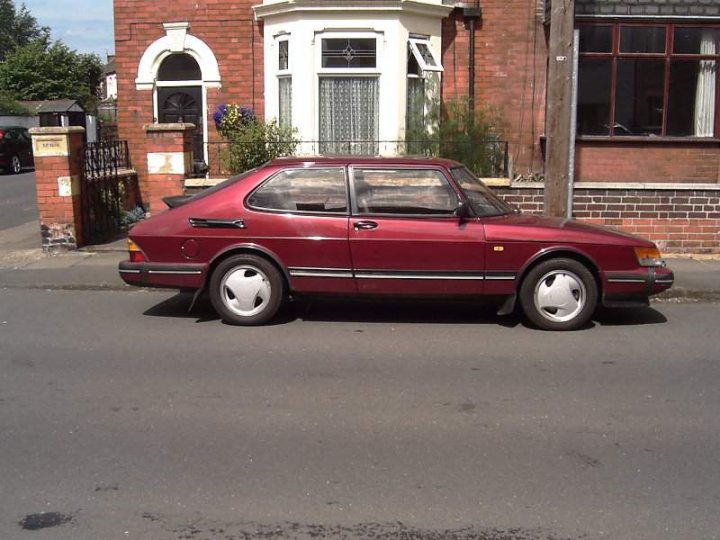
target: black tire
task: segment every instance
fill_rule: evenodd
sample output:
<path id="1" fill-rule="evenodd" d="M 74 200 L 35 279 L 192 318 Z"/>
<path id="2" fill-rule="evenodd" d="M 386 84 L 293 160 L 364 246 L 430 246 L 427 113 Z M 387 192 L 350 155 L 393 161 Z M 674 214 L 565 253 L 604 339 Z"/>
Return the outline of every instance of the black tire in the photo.
<path id="1" fill-rule="evenodd" d="M 245 326 L 253 326 L 265 324 L 275 316 L 284 298 L 284 281 L 280 273 L 272 263 L 261 257 L 243 254 L 230 257 L 219 264 L 210 278 L 209 291 L 213 306 L 222 319 L 229 324 Z"/>
<path id="2" fill-rule="evenodd" d="M 588 268 L 576 260 L 564 258 L 557 258 L 544 261 L 531 269 L 522 282 L 520 289 L 520 304 L 527 319 L 535 326 L 544 330 L 573 330 L 583 327 L 590 320 L 597 306 L 598 292 L 596 281 Z"/>
<path id="3" fill-rule="evenodd" d="M 22 170 L 22 165 L 19 157 L 14 155 L 13 155 L 10 160 L 10 172 L 13 174 L 20 174 Z"/>

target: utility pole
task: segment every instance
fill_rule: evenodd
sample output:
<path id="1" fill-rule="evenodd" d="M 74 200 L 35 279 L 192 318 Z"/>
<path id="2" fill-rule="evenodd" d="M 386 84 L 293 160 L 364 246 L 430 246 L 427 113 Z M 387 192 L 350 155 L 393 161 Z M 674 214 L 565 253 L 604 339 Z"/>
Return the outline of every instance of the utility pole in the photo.
<path id="1" fill-rule="evenodd" d="M 562 217 L 569 215 L 568 198 L 572 173 L 569 169 L 571 154 L 574 150 L 571 146 L 572 101 L 573 69 L 574 5 L 574 0 L 552 0 L 551 11 L 547 100 L 546 135 L 547 160 L 545 169 L 544 214 Z"/>

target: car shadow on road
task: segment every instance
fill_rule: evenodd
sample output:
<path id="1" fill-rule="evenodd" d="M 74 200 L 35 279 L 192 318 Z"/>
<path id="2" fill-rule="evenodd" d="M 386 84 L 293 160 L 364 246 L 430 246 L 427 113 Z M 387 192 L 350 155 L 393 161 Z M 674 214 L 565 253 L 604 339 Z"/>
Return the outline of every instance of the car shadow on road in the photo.
<path id="1" fill-rule="evenodd" d="M 599 308 L 593 319 L 599 326 L 635 326 L 659 324 L 667 323 L 668 321 L 664 315 L 651 307 L 639 307 L 635 308 L 623 308 L 613 309 Z"/>
<path id="2" fill-rule="evenodd" d="M 297 321 L 316 322 L 443 324 L 484 324 L 512 328 L 518 326 L 532 329 L 518 312 L 505 316 L 497 316 L 497 306 L 493 304 L 457 302 L 406 300 L 349 300 L 327 299 L 303 299 L 286 302 L 274 319 L 265 326 L 271 326 L 289 324 Z M 154 317 L 193 319 L 198 323 L 220 321 L 206 294 L 201 296 L 190 311 L 193 293 L 179 293 L 145 310 L 144 315 Z M 641 308 L 609 309 L 599 308 L 594 317 L 583 329 L 590 329 L 597 326 L 636 326 L 667 323 L 666 317 L 651 307 Z"/>
<path id="3" fill-rule="evenodd" d="M 513 327 L 521 324 L 521 318 L 517 315 L 501 316 L 496 315 L 497 306 L 491 304 L 448 302 L 377 300 L 302 299 L 284 303 L 276 317 L 267 325 L 281 325 L 299 321 L 330 322 L 403 323 L 428 324 L 491 324 L 506 327 Z M 206 295 L 201 296 L 190 311 L 193 295 L 189 293 L 179 293 L 145 310 L 143 314 L 150 317 L 183 318 L 195 319 L 199 323 L 220 320 Z"/>

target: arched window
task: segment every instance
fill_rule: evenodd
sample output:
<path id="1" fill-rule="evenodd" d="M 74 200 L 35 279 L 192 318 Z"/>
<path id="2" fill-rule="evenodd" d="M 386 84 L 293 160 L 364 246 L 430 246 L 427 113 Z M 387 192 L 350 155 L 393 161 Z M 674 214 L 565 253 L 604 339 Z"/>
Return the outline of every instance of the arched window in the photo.
<path id="1" fill-rule="evenodd" d="M 199 65 L 195 59 L 190 55 L 185 53 L 177 53 L 170 55 L 163 60 L 158 70 L 158 74 L 157 79 L 161 81 L 189 81 L 202 80 L 202 73 Z"/>

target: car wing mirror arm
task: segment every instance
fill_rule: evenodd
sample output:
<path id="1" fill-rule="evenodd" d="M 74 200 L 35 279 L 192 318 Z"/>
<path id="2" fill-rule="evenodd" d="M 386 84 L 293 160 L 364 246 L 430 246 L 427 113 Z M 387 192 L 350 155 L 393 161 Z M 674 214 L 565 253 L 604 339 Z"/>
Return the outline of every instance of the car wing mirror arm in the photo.
<path id="1" fill-rule="evenodd" d="M 459 201 L 458 205 L 454 211 L 454 215 L 459 218 L 459 224 L 463 224 L 469 218 L 473 217 L 473 213 L 472 209 L 470 205 L 467 201 Z"/>

